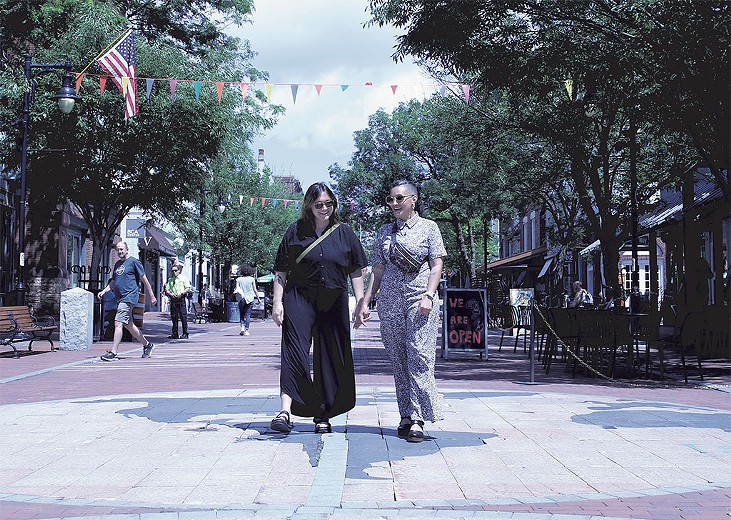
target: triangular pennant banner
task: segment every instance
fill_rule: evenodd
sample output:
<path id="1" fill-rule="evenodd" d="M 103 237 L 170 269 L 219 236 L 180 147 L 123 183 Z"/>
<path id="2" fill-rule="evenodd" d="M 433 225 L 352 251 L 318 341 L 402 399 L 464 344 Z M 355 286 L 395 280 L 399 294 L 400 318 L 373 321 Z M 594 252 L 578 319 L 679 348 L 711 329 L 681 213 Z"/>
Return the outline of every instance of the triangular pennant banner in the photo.
<path id="1" fill-rule="evenodd" d="M 284 200 L 284 208 L 287 209 L 287 207 L 290 201 L 288 200 Z"/>
<path id="2" fill-rule="evenodd" d="M 153 87 L 154 79 L 146 79 L 146 98 L 148 102 L 150 99 L 152 87 Z"/>
<path id="3" fill-rule="evenodd" d="M 261 202 L 261 207 L 263 208 L 265 205 L 267 199 L 264 197 L 262 197 Z"/>
<path id="4" fill-rule="evenodd" d="M 268 83 L 266 84 L 265 85 L 265 91 L 267 99 L 267 102 L 271 103 L 272 84 Z"/>
<path id="5" fill-rule="evenodd" d="M 126 77 L 121 77 L 121 86 L 123 97 L 126 97 L 127 91 L 129 87 L 130 78 L 125 76 Z"/>
<path id="6" fill-rule="evenodd" d="M 466 103 L 469 104 L 470 89 L 470 85 L 468 84 L 464 84 L 463 83 L 462 88 L 465 98 Z"/>
<path id="7" fill-rule="evenodd" d="M 239 204 L 241 205 L 243 202 L 244 197 L 243 195 L 239 195 Z"/>
<path id="8" fill-rule="evenodd" d="M 323 85 L 319 84 L 314 85 L 314 86 L 317 92 L 318 97 L 319 96 L 321 92 Z"/>
<path id="9" fill-rule="evenodd" d="M 202 86 L 202 82 L 198 81 L 194 81 L 193 83 L 196 99 L 198 101 L 199 101 L 201 88 Z"/>
<path id="10" fill-rule="evenodd" d="M 222 98 L 223 90 L 224 86 L 224 82 L 216 82 L 217 96 L 219 102 L 221 102 Z"/>
<path id="11" fill-rule="evenodd" d="M 296 104 L 296 100 L 298 88 L 298 85 L 291 85 L 291 90 L 293 102 L 293 104 Z"/>
<path id="12" fill-rule="evenodd" d="M 398 87 L 398 85 L 390 85 L 392 92 L 395 96 L 396 92 L 396 91 Z"/>
<path id="13" fill-rule="evenodd" d="M 344 91 L 348 89 L 349 85 L 341 85 L 341 90 Z"/>
<path id="14" fill-rule="evenodd" d="M 171 103 L 174 103 L 176 90 L 177 84 L 177 80 L 170 80 L 169 84 L 171 97 Z"/>
<path id="15" fill-rule="evenodd" d="M 78 95 L 84 75 L 85 74 L 81 73 L 76 75 L 76 81 L 75 90 L 77 95 Z"/>
<path id="16" fill-rule="evenodd" d="M 564 83 L 566 89 L 570 100 L 574 98 L 572 96 L 573 86 L 573 82 L 571 79 L 567 79 Z"/>
<path id="17" fill-rule="evenodd" d="M 255 197 L 250 197 L 250 206 L 253 206 L 253 203 L 255 199 Z"/>
<path id="18" fill-rule="evenodd" d="M 441 96 L 444 97 L 446 94 L 446 86 L 444 85 L 442 85 L 439 90 Z"/>
<path id="19" fill-rule="evenodd" d="M 242 102 L 245 101 L 247 95 L 248 87 L 249 89 L 249 84 L 241 81 L 240 85 L 242 100 Z"/>
<path id="20" fill-rule="evenodd" d="M 272 207 L 276 207 L 277 205 L 278 199 L 272 199 Z"/>
<path id="21" fill-rule="evenodd" d="M 107 76 L 100 76 L 100 95 L 104 96 L 105 87 L 107 79 Z"/>

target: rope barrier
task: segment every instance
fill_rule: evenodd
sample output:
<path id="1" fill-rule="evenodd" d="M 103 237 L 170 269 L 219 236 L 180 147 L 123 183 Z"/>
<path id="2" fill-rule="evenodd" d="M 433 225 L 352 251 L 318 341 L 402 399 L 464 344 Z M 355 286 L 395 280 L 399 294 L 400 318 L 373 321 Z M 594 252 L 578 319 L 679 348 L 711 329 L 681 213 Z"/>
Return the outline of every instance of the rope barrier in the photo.
<path id="1" fill-rule="evenodd" d="M 566 352 L 577 362 L 589 371 L 603 379 L 609 382 L 626 385 L 639 388 L 651 388 L 655 389 L 662 388 L 688 388 L 689 384 L 679 384 L 656 382 L 658 383 L 636 383 L 628 381 L 618 380 L 603 373 L 588 364 L 582 359 L 570 348 L 566 348 Z M 538 306 L 533 306 L 536 312 L 549 332 L 555 337 L 557 341 L 561 341 L 565 345 L 558 334 L 553 328 Z M 704 386 L 694 385 L 699 389 L 714 390 L 718 388 L 730 387 L 731 385 L 702 385 Z M 547 350 L 543 356 L 548 356 Z"/>

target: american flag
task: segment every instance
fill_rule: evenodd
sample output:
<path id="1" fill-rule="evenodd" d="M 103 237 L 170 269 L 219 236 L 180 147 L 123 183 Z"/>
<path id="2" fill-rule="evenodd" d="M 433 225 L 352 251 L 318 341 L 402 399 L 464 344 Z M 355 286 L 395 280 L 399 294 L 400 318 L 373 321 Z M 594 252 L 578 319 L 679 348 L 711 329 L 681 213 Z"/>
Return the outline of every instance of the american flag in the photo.
<path id="1" fill-rule="evenodd" d="M 136 65 L 134 45 L 134 33 L 130 29 L 119 41 L 119 42 L 100 58 L 98 62 L 103 69 L 110 74 L 113 81 L 124 94 L 126 103 L 125 114 L 126 119 L 138 114 L 137 88 L 136 75 Z M 123 78 L 128 78 L 126 93 L 123 87 Z"/>

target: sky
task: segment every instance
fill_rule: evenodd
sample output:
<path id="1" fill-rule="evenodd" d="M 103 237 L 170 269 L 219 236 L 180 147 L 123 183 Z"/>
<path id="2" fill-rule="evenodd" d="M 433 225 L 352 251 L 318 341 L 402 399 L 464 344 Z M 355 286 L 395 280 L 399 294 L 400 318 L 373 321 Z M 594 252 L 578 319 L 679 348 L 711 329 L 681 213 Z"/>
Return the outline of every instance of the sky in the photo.
<path id="1" fill-rule="evenodd" d="M 397 64 L 391 57 L 395 50 L 397 30 L 391 27 L 362 27 L 368 19 L 367 0 L 256 0 L 252 23 L 230 31 L 233 35 L 250 40 L 251 48 L 259 54 L 253 59 L 254 67 L 269 74 L 269 82 L 273 84 L 270 102 L 285 106 L 286 114 L 280 117 L 276 126 L 253 143 L 254 150 L 264 149 L 266 163 L 276 175 L 293 175 L 299 179 L 304 190 L 315 181 L 330 181 L 327 168 L 335 162 L 346 168 L 354 151 L 353 132 L 368 127 L 368 116 L 382 108 L 389 112 L 402 102 L 416 97 L 420 99 L 434 91 L 433 82 L 409 59 Z M 291 83 L 300 84 L 295 103 L 292 98 Z M 314 84 L 324 84 L 318 96 Z M 394 94 L 390 85 L 399 85 Z M 344 92 L 340 85 L 350 85 Z M 365 87 L 365 82 L 371 82 L 373 86 Z"/>

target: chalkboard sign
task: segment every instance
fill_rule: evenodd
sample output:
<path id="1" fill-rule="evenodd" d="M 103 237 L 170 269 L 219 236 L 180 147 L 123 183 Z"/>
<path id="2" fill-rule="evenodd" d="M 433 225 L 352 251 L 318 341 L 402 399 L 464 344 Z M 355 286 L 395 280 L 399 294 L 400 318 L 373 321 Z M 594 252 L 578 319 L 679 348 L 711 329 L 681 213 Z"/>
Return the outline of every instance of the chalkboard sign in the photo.
<path id="1" fill-rule="evenodd" d="M 485 289 L 467 289 L 449 288 L 444 291 L 443 308 L 443 338 L 442 357 L 448 359 L 449 351 L 463 351 L 480 352 L 480 358 L 487 357 L 487 332 L 486 328 L 487 320 L 487 295 Z"/>

